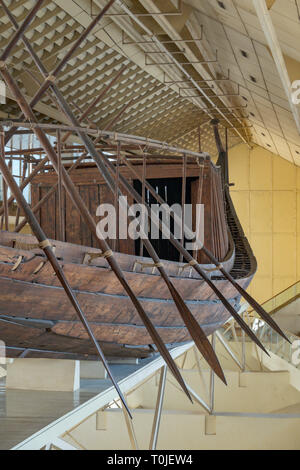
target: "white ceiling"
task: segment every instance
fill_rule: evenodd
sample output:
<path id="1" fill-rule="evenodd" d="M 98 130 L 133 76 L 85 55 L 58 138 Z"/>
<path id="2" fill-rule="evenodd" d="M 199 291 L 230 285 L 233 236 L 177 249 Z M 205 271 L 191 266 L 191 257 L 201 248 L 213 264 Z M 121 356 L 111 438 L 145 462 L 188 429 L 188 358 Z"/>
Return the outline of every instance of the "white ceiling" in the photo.
<path id="1" fill-rule="evenodd" d="M 217 48 L 219 52 L 219 64 L 224 71 L 230 68 L 230 76 L 233 81 L 240 85 L 240 94 L 247 99 L 248 104 L 247 113 L 249 115 L 248 124 L 253 125 L 252 132 L 252 141 L 300 166 L 300 137 L 289 104 L 287 97 L 273 59 L 267 46 L 267 42 L 251 0 L 222 0 L 226 10 L 220 7 L 217 0 L 185 0 L 195 7 L 195 16 L 199 24 L 203 24 L 205 36 L 212 50 Z M 300 24 L 295 0 L 276 0 L 269 12 L 283 53 L 295 60 L 300 62 Z M 243 56 L 241 51 L 246 51 L 247 57 Z M 251 80 L 251 76 L 256 79 L 256 84 Z M 298 67 L 300 80 L 300 63 Z"/>
<path id="2" fill-rule="evenodd" d="M 178 0 L 121 0 L 134 12 L 151 13 L 150 17 L 138 16 L 139 24 L 128 16 L 106 16 L 92 33 L 62 72 L 58 84 L 68 101 L 84 109 L 124 64 L 129 69 L 96 108 L 91 118 L 100 128 L 104 128 L 125 108 L 124 113 L 112 130 L 147 136 L 173 143 L 177 141 L 194 150 L 199 148 L 198 128 L 201 124 L 201 138 L 204 151 L 214 154 L 215 146 L 211 127 L 206 124 L 212 117 L 219 117 L 223 125 L 229 128 L 229 146 L 244 141 L 248 146 L 255 143 L 300 166 L 300 138 L 288 98 L 251 0 L 182 0 L 182 9 L 177 16 L 167 16 L 160 13 L 178 9 Z M 91 21 L 91 3 L 95 15 L 108 1 L 106 0 L 46 0 L 44 6 L 26 34 L 37 52 L 50 71 Z M 293 65 L 293 77 L 300 79 L 300 19 L 295 0 L 275 0 L 269 12 L 283 53 Z M 32 61 L 19 43 L 14 51 L 11 63 L 15 77 L 20 80 L 28 97 L 35 91 L 36 86 L 24 71 L 25 67 L 37 74 Z M 6 0 L 20 24 L 33 4 L 33 0 Z M 64 122 L 65 117 L 60 114 L 47 97 L 36 110 L 41 118 L 49 117 Z M 1 47 L 5 46 L 12 32 L 5 14 L 0 17 Z M 166 46 L 172 55 L 150 53 L 162 50 L 161 41 L 172 41 Z M 7 112 L 12 116 L 17 112 L 11 100 L 5 110 L 2 106 L 0 114 Z M 109 13 L 124 13 L 118 0 Z M 230 81 L 214 81 L 227 76 L 229 69 Z M 203 40 L 191 42 L 201 36 L 203 28 Z M 217 50 L 217 62 L 198 63 L 215 60 Z M 151 44 L 140 44 L 147 39 Z M 186 74 L 196 81 L 187 80 Z M 159 64 L 171 60 L 171 64 Z"/>

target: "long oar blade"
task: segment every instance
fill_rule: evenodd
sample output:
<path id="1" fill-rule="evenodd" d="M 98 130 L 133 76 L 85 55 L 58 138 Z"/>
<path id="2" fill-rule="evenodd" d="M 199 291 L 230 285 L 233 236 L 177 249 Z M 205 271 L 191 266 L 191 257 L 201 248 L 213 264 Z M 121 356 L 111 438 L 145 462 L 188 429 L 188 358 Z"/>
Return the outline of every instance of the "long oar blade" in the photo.
<path id="1" fill-rule="evenodd" d="M 175 288 L 172 283 L 170 283 L 173 297 L 176 303 L 178 309 L 183 319 L 188 330 L 198 349 L 212 369 L 219 378 L 227 385 L 226 379 L 223 371 L 216 354 L 212 346 L 201 327 L 188 308 L 183 300 L 178 294 Z"/>
<path id="2" fill-rule="evenodd" d="M 141 305 L 138 303 L 136 307 L 141 318 L 147 330 L 158 350 L 176 379 L 187 396 L 190 400 L 192 402 L 191 396 L 181 375 L 175 362 L 166 346 L 156 330 L 150 319 L 149 319 Z"/>
<path id="3" fill-rule="evenodd" d="M 255 343 L 261 348 L 263 352 L 269 355 L 265 348 L 259 340 L 254 333 L 246 323 L 240 316 L 233 307 L 217 288 L 213 282 L 209 279 L 199 266 L 200 265 L 195 265 L 197 272 L 205 279 L 208 284 L 212 289 L 218 296 L 221 301 L 226 308 L 240 326 Z"/>
<path id="4" fill-rule="evenodd" d="M 262 306 L 258 304 L 258 302 L 249 294 L 237 283 L 236 282 L 236 287 L 243 296 L 245 300 L 249 303 L 265 322 L 269 324 L 273 329 L 287 341 L 290 343 L 290 341 L 285 334 L 281 329 L 279 326 L 268 313 L 264 310 Z"/>

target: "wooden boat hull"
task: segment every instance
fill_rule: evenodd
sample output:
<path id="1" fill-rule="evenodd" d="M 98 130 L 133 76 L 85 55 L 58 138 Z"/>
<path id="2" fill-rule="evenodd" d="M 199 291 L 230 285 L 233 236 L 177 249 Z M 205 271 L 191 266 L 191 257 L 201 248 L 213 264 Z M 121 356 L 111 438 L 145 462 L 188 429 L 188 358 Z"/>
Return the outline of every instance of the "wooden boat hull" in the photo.
<path id="1" fill-rule="evenodd" d="M 87 336 L 51 267 L 44 259 L 40 250 L 26 251 L 10 247 L 12 239 L 30 243 L 34 241 L 33 237 L 21 235 L 2 233 L 0 251 L 0 314 L 1 338 L 9 347 L 35 350 L 83 354 L 91 354 Z M 129 345 L 131 354 L 142 357 L 150 352 L 149 346 L 152 341 L 134 307 L 105 261 L 100 258 L 92 262 L 98 266 L 78 264 L 83 254 L 92 250 L 84 247 L 77 247 L 77 258 L 70 254 L 75 249 L 73 245 L 53 242 L 56 246 L 58 258 L 64 252 L 64 258 L 61 262 L 65 275 L 74 291 L 98 341 L 105 345 L 114 346 L 114 354 L 128 355 Z M 132 270 L 139 258 L 129 255 L 116 254 L 120 263 L 125 271 L 126 278 L 161 337 L 166 344 L 182 343 L 191 339 L 165 284 L 158 274 L 152 274 L 152 269 L 148 268 L 149 273 Z M 179 263 L 165 262 L 175 287 L 180 293 L 193 314 L 207 335 L 212 333 L 228 320 L 229 314 L 209 286 L 196 273 L 184 272 L 178 277 Z M 238 306 L 240 297 L 231 284 L 222 278 L 214 280 L 218 288 L 234 307 Z M 248 276 L 237 281 L 246 289 L 253 276 Z M 232 267 L 234 255 L 233 252 L 227 261 L 228 270 Z M 17 259 L 22 255 L 22 263 L 14 270 Z M 64 261 L 66 257 L 74 262 Z M 16 334 L 21 328 L 21 335 Z M 35 273 L 41 265 L 41 269 Z"/>
<path id="2" fill-rule="evenodd" d="M 36 242 L 35 237 L 14 233 L 0 232 L 0 315 L 1 339 L 6 342 L 12 355 L 20 353 L 36 357 L 43 356 L 93 358 L 95 352 L 64 291 L 46 259 L 42 250 L 28 247 Z M 56 251 L 56 256 L 92 328 L 96 338 L 101 344 L 106 354 L 141 357 L 147 356 L 155 350 L 149 335 L 129 298 L 105 259 L 97 257 L 91 260 L 90 254 L 102 252 L 84 246 L 52 241 Z M 191 339 L 166 285 L 155 268 L 144 267 L 145 263 L 152 263 L 150 259 L 127 254 L 115 253 L 116 259 L 129 285 L 166 345 L 182 343 Z M 162 261 L 166 271 L 173 284 L 206 334 L 210 335 L 229 319 L 230 314 L 211 288 L 191 266 L 183 270 L 184 264 L 173 261 Z M 248 286 L 256 270 L 256 261 L 236 215 L 228 190 L 225 190 L 229 246 L 228 254 L 222 262 L 224 267 L 245 290 Z M 201 266 L 225 298 L 237 309 L 240 301 L 240 295 L 234 286 L 222 276 L 214 265 L 202 264 Z"/>

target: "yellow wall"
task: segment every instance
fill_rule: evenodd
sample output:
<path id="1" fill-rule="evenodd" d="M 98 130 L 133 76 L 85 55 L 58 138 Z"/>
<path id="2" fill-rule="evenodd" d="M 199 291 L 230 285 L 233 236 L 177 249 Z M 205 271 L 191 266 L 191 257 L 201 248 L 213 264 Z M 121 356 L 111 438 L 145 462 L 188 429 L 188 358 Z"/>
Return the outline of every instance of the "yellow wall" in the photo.
<path id="1" fill-rule="evenodd" d="M 235 187 L 231 188 L 231 193 L 238 215 L 258 262 L 258 270 L 254 280 L 248 291 L 260 302 L 267 300 L 294 283 L 300 278 L 300 169 L 282 158 L 256 145 L 251 151 L 246 145 L 242 144 L 231 149 L 229 155 L 230 182 L 235 183 Z"/>

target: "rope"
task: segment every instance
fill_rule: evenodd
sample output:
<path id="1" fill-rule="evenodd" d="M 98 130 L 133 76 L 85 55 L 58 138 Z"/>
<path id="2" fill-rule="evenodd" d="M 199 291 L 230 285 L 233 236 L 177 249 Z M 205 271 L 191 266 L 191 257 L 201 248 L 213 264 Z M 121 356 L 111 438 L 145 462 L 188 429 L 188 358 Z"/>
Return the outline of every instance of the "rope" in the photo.
<path id="1" fill-rule="evenodd" d="M 190 262 L 181 267 L 179 267 L 179 271 L 178 274 L 181 274 L 185 269 L 193 267 L 199 264 L 198 263 L 195 259 L 192 259 Z"/>
<path id="2" fill-rule="evenodd" d="M 20 266 L 22 262 L 23 256 L 19 256 L 17 260 L 12 269 L 12 271 L 16 271 L 19 266 Z"/>
<path id="3" fill-rule="evenodd" d="M 179 274 L 185 270 L 186 269 L 190 267 L 194 267 L 194 266 L 198 265 L 198 263 L 197 261 L 193 259 L 187 264 L 179 268 Z M 223 265 L 221 263 L 214 268 L 201 268 L 206 272 L 213 272 L 217 270 L 221 270 L 223 267 Z"/>
<path id="4" fill-rule="evenodd" d="M 86 253 L 84 259 L 84 265 L 87 261 L 87 257 L 91 258 L 88 260 L 89 263 L 95 259 L 100 258 L 109 259 L 107 258 L 113 257 L 113 251 L 111 250 L 109 250 L 103 253 Z"/>
<path id="5" fill-rule="evenodd" d="M 218 265 L 214 268 L 203 268 L 204 271 L 209 272 L 214 272 L 214 271 L 223 269 L 223 265 L 221 264 L 219 265 Z"/>
<path id="6" fill-rule="evenodd" d="M 51 248 L 52 246 L 49 240 L 47 239 L 39 243 L 39 247 L 42 249 L 48 248 L 49 247 Z"/>
<path id="7" fill-rule="evenodd" d="M 137 264 L 141 266 L 143 272 L 144 268 L 163 268 L 164 266 L 161 262 L 157 263 L 147 263 L 139 261 L 135 261 L 133 270 L 135 271 L 136 267 Z"/>

